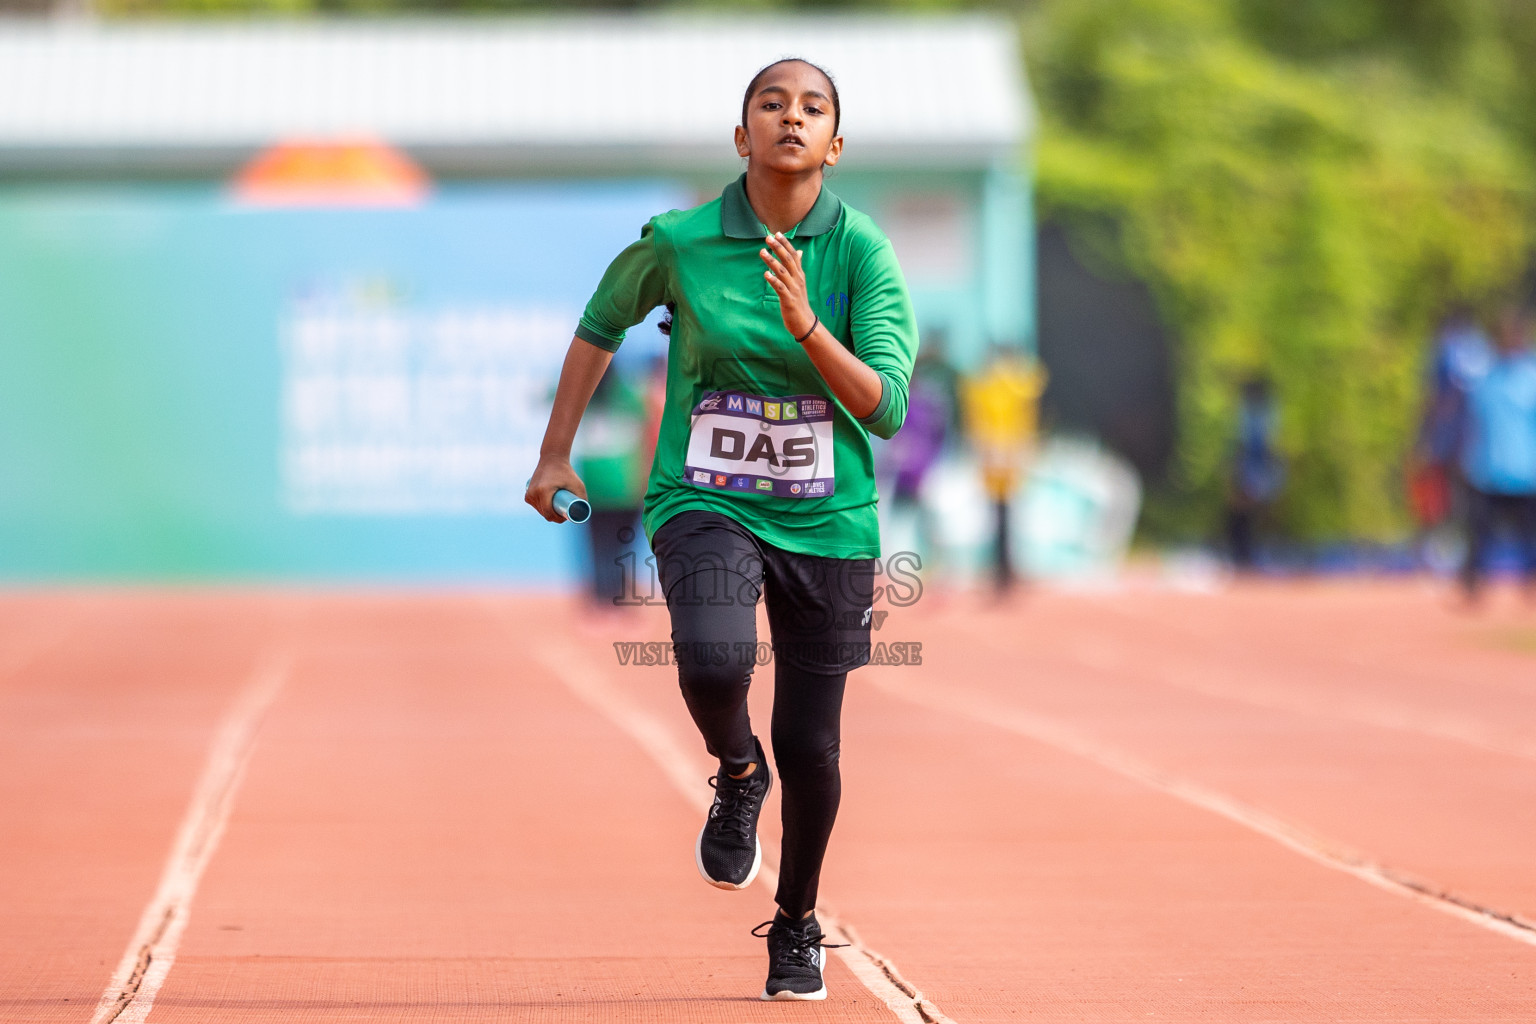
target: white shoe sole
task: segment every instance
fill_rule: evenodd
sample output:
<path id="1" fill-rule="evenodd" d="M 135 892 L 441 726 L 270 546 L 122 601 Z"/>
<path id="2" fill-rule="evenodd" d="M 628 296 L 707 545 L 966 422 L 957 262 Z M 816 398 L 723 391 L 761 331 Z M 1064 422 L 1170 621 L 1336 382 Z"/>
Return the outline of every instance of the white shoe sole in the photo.
<path id="1" fill-rule="evenodd" d="M 796 993 L 788 991 L 784 991 L 771 995 L 765 989 L 760 996 L 760 1000 L 767 1001 L 820 1001 L 828 998 L 825 986 L 813 993 Z"/>
<path id="2" fill-rule="evenodd" d="M 739 890 L 747 888 L 757 876 L 761 867 L 762 857 L 761 841 L 754 837 L 755 846 L 754 859 L 750 870 L 745 880 L 739 884 L 734 884 L 713 879 L 708 875 L 702 862 L 702 840 L 707 823 L 701 830 L 696 840 L 695 849 L 696 866 L 701 877 L 709 884 L 715 887 L 727 890 Z"/>

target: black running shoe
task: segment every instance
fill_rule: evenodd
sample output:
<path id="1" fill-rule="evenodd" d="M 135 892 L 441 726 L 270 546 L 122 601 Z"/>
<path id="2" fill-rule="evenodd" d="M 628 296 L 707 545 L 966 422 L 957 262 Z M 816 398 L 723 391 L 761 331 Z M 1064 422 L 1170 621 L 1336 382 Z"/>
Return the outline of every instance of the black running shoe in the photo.
<path id="1" fill-rule="evenodd" d="M 827 994 L 823 979 L 826 948 L 837 948 L 838 944 L 825 944 L 819 924 L 813 914 L 795 922 L 779 916 L 754 928 L 752 935 L 767 939 L 770 972 L 760 999 L 765 1000 L 824 1000 Z"/>
<path id="2" fill-rule="evenodd" d="M 757 837 L 757 822 L 763 803 L 771 788 L 772 779 L 760 742 L 756 741 L 757 767 L 747 778 L 735 779 L 722 770 L 708 781 L 717 793 L 696 843 L 696 864 L 701 875 L 707 882 L 719 888 L 737 890 L 747 887 L 757 875 L 761 865 L 761 847 Z"/>

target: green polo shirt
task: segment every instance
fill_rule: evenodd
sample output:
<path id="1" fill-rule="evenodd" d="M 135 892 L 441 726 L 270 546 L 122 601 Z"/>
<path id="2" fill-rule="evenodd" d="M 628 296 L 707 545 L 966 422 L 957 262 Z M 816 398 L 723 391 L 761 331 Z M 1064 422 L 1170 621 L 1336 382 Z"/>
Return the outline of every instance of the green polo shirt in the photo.
<path id="1" fill-rule="evenodd" d="M 890 243 L 869 217 L 845 205 L 825 186 L 807 216 L 788 234 L 802 251 L 811 306 L 828 330 L 882 378 L 882 397 L 868 417 L 856 419 L 839 404 L 812 362 L 783 325 L 777 295 L 764 277 L 765 265 L 758 255 L 767 232 L 747 201 L 744 174 L 709 204 L 655 216 L 609 267 L 579 322 L 575 336 L 608 351 L 617 350 L 626 332 L 660 304 L 675 303 L 668 364 L 667 399 L 645 498 L 644 524 L 649 537 L 674 514 L 702 508 L 729 516 L 772 545 L 794 552 L 845 558 L 880 556 L 873 454 L 869 434 L 891 437 L 903 422 L 918 336 L 910 297 Z M 798 460 L 758 438 L 784 425 L 741 419 L 744 443 L 732 440 L 711 453 L 750 455 L 739 476 L 700 471 L 700 438 L 691 437 L 702 401 L 713 392 L 723 393 L 718 403 L 761 410 L 764 399 L 800 398 L 789 404 L 767 401 L 770 411 L 788 416 L 830 413 L 831 474 L 827 480 L 802 481 L 787 467 Z M 706 423 L 732 423 L 709 412 Z"/>

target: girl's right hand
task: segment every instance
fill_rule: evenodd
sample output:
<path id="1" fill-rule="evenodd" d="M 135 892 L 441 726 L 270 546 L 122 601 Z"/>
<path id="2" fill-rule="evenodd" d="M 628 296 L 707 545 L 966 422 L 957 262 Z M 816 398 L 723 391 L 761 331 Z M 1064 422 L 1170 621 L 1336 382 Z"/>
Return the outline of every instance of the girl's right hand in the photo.
<path id="1" fill-rule="evenodd" d="M 554 455 L 542 456 L 525 490 L 525 501 L 534 508 L 548 521 L 555 523 L 565 522 L 565 518 L 555 511 L 552 504 L 554 493 L 562 488 L 570 491 L 585 499 L 587 495 L 584 484 L 575 472 L 568 458 Z"/>

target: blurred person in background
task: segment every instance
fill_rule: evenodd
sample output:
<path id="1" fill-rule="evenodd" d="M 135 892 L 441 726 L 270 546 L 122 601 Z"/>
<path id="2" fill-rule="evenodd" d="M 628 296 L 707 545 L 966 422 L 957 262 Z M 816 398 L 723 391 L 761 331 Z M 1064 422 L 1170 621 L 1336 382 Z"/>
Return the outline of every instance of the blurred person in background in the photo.
<path id="1" fill-rule="evenodd" d="M 1457 447 L 1461 433 L 1461 419 L 1469 390 L 1489 369 L 1493 360 L 1492 345 L 1469 307 L 1457 305 L 1440 323 L 1432 344 L 1417 442 L 1408 470 L 1409 505 L 1419 530 L 1418 547 L 1421 561 L 1430 563 L 1432 532 L 1443 523 L 1451 522 L 1461 473 Z"/>
<path id="2" fill-rule="evenodd" d="M 665 354 L 659 354 L 649 362 L 643 388 L 643 400 L 645 411 L 642 463 L 648 473 L 653 462 L 660 431 L 661 422 L 666 403 L 667 358 Z M 662 333 L 670 335 L 670 322 L 662 324 Z"/>
<path id="3" fill-rule="evenodd" d="M 1487 555 L 1501 525 L 1509 525 L 1516 533 L 1527 597 L 1536 601 L 1536 353 L 1531 349 L 1528 317 L 1523 310 L 1511 309 L 1501 317 L 1496 330 L 1496 345 L 1485 371 L 1469 383 L 1461 403 L 1457 446 L 1465 488 L 1467 549 L 1460 576 L 1468 602 L 1476 602 L 1480 596 Z"/>
<path id="4" fill-rule="evenodd" d="M 961 383 L 961 396 L 967 436 L 980 462 L 984 486 L 995 514 L 994 569 L 994 588 L 1001 596 L 1011 590 L 1015 582 L 1010 528 L 1011 499 L 1025 473 L 1038 433 L 1038 402 L 1046 381 L 1044 371 L 1015 346 L 995 345 L 981 371 Z"/>
<path id="5" fill-rule="evenodd" d="M 612 609 L 627 603 L 622 557 L 635 538 L 653 443 L 647 443 L 648 427 L 645 399 L 628 375 L 615 366 L 599 380 L 577 435 L 578 471 L 587 488 L 586 498 L 593 510 L 586 526 L 591 556 L 589 599 L 595 609 Z"/>
<path id="6" fill-rule="evenodd" d="M 881 448 L 884 473 L 892 481 L 891 516 L 897 522 L 914 521 L 911 533 L 922 552 L 929 550 L 931 537 L 920 500 L 923 483 L 943 452 L 948 437 L 955 404 L 953 372 L 949 370 L 937 338 L 930 337 L 920 348 L 909 387 L 908 410 L 902 430 Z"/>
<path id="7" fill-rule="evenodd" d="M 918 358 L 924 388 L 941 402 L 946 413 L 945 428 L 946 437 L 952 440 L 959 437 L 963 431 L 960 391 L 962 378 L 949 356 L 949 344 L 947 332 L 940 328 L 934 328 L 925 332 Z M 920 372 L 916 366 L 913 373 Z"/>
<path id="8" fill-rule="evenodd" d="M 1234 566 L 1240 571 L 1249 571 L 1256 565 L 1260 532 L 1269 510 L 1279 495 L 1284 481 L 1284 466 L 1275 444 L 1277 418 L 1269 379 L 1255 374 L 1241 384 L 1237 432 L 1226 489 L 1226 530 L 1229 553 Z"/>

